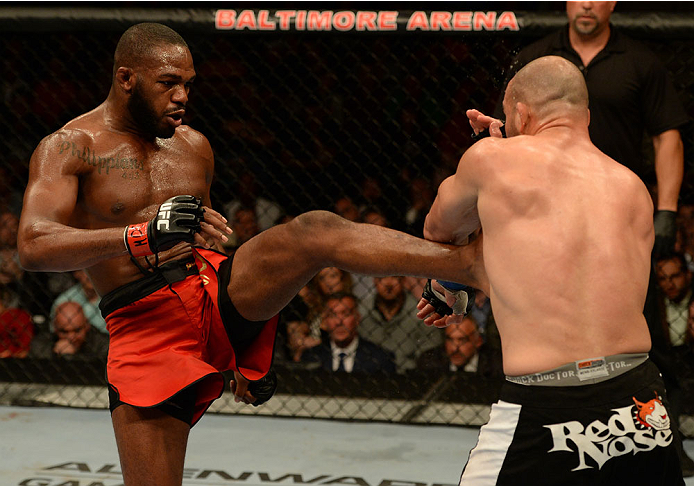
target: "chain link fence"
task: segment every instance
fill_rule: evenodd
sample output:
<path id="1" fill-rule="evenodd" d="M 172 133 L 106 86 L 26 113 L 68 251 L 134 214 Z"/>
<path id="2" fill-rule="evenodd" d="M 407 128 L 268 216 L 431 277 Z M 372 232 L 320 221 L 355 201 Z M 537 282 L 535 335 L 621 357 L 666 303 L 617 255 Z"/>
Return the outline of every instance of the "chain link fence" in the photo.
<path id="1" fill-rule="evenodd" d="M 137 14 L 132 10 L 57 11 L 54 15 L 30 9 L 0 11 L 0 95 L 0 224 L 2 311 L 0 315 L 0 403 L 43 404 L 96 408 L 108 407 L 104 375 L 107 335 L 89 282 L 80 271 L 70 274 L 31 273 L 20 269 L 16 253 L 16 228 L 31 153 L 42 138 L 76 116 L 94 108 L 106 98 L 110 87 L 113 52 L 122 30 L 139 19 L 161 21 L 177 29 L 189 44 L 196 63 L 197 76 L 184 121 L 207 136 L 216 154 L 216 173 L 212 188 L 213 205 L 227 215 L 235 234 L 228 251 L 259 232 L 309 209 L 328 209 L 353 220 L 368 221 L 421 236 L 423 220 L 440 181 L 454 171 L 459 158 L 471 141 L 465 110 L 473 106 L 491 114 L 502 89 L 504 71 L 520 48 L 564 22 L 563 13 L 518 15 L 520 30 L 461 32 L 309 32 L 290 29 L 286 32 L 214 31 L 214 12 L 187 12 L 207 20 L 187 24 L 178 18 L 179 11 Z M 422 281 L 404 278 L 372 279 L 328 269 L 320 274 L 282 314 L 275 364 L 280 383 L 277 396 L 262 408 L 241 407 L 225 394 L 210 411 L 420 423 L 483 424 L 501 383 L 500 344 L 488 302 L 479 297 L 474 313 L 473 330 L 447 333 L 422 326 L 410 311 L 421 293 Z M 314 343 L 320 342 L 324 320 L 339 317 L 340 309 L 326 307 L 326 296 L 338 289 L 356 296 L 350 314 L 360 319 L 360 335 L 377 343 L 393 365 L 368 373 L 337 373 L 305 359 Z M 694 21 L 674 29 L 644 29 L 647 19 L 634 24 L 615 14 L 615 22 L 622 18 L 632 33 L 656 51 L 673 75 L 684 106 L 694 116 Z M 450 372 L 449 354 L 480 337 L 478 372 Z M 81 350 L 72 356 L 56 356 L 55 347 L 62 333 L 81 333 Z M 684 131 L 687 172 L 691 173 L 692 133 Z M 682 196 L 694 197 L 694 186 L 687 176 Z M 685 416 L 682 427 L 694 435 L 694 421 Z"/>

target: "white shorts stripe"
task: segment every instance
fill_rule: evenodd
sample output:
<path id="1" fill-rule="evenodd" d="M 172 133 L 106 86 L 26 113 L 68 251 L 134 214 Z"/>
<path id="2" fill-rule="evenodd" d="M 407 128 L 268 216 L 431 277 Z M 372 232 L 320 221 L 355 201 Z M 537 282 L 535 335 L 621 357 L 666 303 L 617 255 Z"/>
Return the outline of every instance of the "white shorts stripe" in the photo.
<path id="1" fill-rule="evenodd" d="M 521 410 L 521 405 L 500 401 L 492 405 L 489 422 L 480 429 L 477 445 L 472 450 L 460 480 L 460 486 L 495 486 L 505 458 L 514 436 Z"/>

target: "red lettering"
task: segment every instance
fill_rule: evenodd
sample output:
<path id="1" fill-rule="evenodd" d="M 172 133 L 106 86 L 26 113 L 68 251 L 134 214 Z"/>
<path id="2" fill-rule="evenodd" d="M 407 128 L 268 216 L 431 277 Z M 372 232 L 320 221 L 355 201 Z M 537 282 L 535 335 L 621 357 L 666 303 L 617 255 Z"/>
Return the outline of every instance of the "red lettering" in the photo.
<path id="1" fill-rule="evenodd" d="M 231 29 L 234 27 L 236 12 L 232 10 L 217 10 L 215 14 L 215 27 L 218 29 Z"/>
<path id="2" fill-rule="evenodd" d="M 335 28 L 340 31 L 347 31 L 353 29 L 355 24 L 355 14 L 350 11 L 342 11 L 335 14 L 333 18 L 333 24 Z"/>
<path id="3" fill-rule="evenodd" d="M 376 23 L 375 23 L 377 16 L 376 12 L 371 11 L 369 12 L 358 11 L 356 15 L 356 30 L 360 31 L 369 30 L 371 31 L 376 30 Z"/>
<path id="4" fill-rule="evenodd" d="M 295 16 L 296 12 L 293 10 L 279 10 L 275 12 L 275 16 L 279 19 L 279 25 L 281 30 L 289 30 L 290 26 L 291 18 Z"/>
<path id="5" fill-rule="evenodd" d="M 514 31 L 518 31 L 519 27 L 517 19 L 514 12 L 505 11 L 501 13 L 498 19 L 496 27 L 497 31 L 508 29 Z"/>
<path id="6" fill-rule="evenodd" d="M 269 10 L 260 10 L 258 14 L 258 26 L 259 30 L 275 30 L 276 28 L 275 22 L 269 20 Z"/>
<path id="7" fill-rule="evenodd" d="M 453 12 L 453 30 L 470 31 L 472 30 L 472 12 L 469 11 L 465 12 Z"/>
<path id="8" fill-rule="evenodd" d="M 299 10 L 296 14 L 295 25 L 295 29 L 298 30 L 305 30 L 305 26 L 306 16 L 307 12 L 304 10 Z"/>
<path id="9" fill-rule="evenodd" d="M 409 31 L 419 29 L 426 31 L 430 30 L 427 18 L 423 11 L 417 11 L 413 13 L 408 21 L 406 29 Z"/>
<path id="10" fill-rule="evenodd" d="M 378 13 L 378 30 L 384 31 L 397 30 L 397 25 L 398 11 L 382 11 Z"/>
<path id="11" fill-rule="evenodd" d="M 431 12 L 431 30 L 436 31 L 440 30 L 449 31 L 451 30 L 451 16 L 452 16 L 450 12 Z"/>
<path id="12" fill-rule="evenodd" d="M 309 11 L 307 19 L 307 30 L 331 30 L 331 18 L 334 12 L 330 11 L 325 11 L 321 12 L 317 11 Z"/>
<path id="13" fill-rule="evenodd" d="M 245 10 L 240 12 L 237 19 L 236 30 L 241 30 L 247 28 L 250 30 L 257 30 L 256 20 L 253 10 Z"/>
<path id="14" fill-rule="evenodd" d="M 474 30 L 477 31 L 484 29 L 488 31 L 494 30 L 496 16 L 496 12 L 486 12 L 475 11 L 473 17 L 473 22 Z"/>

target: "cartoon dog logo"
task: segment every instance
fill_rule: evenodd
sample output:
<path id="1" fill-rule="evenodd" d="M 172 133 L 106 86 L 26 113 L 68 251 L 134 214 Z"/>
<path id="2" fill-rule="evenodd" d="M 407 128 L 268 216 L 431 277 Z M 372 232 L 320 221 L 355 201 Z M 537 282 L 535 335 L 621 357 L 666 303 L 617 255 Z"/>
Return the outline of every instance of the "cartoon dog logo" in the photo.
<path id="1" fill-rule="evenodd" d="M 632 397 L 637 409 L 635 417 L 639 423 L 645 427 L 651 427 L 656 430 L 667 430 L 670 426 L 670 419 L 666 409 L 655 391 L 655 398 L 643 403 Z"/>

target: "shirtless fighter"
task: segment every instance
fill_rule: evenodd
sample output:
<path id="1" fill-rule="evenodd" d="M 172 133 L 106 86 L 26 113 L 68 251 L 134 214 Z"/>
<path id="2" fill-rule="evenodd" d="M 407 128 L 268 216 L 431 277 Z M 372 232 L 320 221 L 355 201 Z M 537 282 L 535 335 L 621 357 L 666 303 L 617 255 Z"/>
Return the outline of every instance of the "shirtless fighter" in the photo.
<path id="1" fill-rule="evenodd" d="M 664 387 L 657 369 L 647 358 L 651 340 L 642 311 L 647 289 L 651 249 L 654 239 L 652 199 L 643 183 L 628 169 L 601 153 L 589 140 L 588 94 L 582 75 L 573 64 L 559 57 L 543 57 L 525 66 L 509 83 L 503 103 L 508 138 L 501 138 L 500 122 L 473 110 L 467 113 L 475 132 L 489 128 L 493 136 L 477 142 L 463 154 L 456 173 L 442 183 L 424 226 L 425 237 L 438 242 L 462 243 L 468 235 L 479 234 L 474 243 L 482 245 L 485 274 L 476 275 L 490 299 L 501 338 L 506 382 L 463 472 L 460 485 L 550 485 L 683 484 L 667 410 Z M 439 328 L 459 316 L 446 317 L 434 311 L 431 303 L 422 300 L 418 316 Z"/>
<path id="2" fill-rule="evenodd" d="M 195 71 L 189 47 L 176 32 L 160 24 L 138 24 L 125 31 L 116 48 L 111 91 L 104 103 L 45 138 L 33 153 L 20 225 L 19 250 L 22 265 L 28 270 L 69 271 L 85 268 L 101 298 L 101 308 L 108 325 L 110 345 L 107 369 L 111 414 L 126 486 L 181 486 L 188 431 L 223 390 L 222 370 L 235 370 L 232 386 L 237 399 L 248 403 L 266 400 L 275 389 L 269 374 L 278 313 L 321 268 L 332 265 L 359 274 L 428 276 L 456 281 L 470 278 L 463 269 L 472 249 L 430 242 L 377 226 L 351 223 L 327 211 L 306 213 L 287 224 L 271 228 L 241 246 L 232 260 L 210 248 L 231 233 L 224 218 L 210 208 L 209 191 L 213 175 L 213 152 L 205 136 L 181 123 Z"/>

